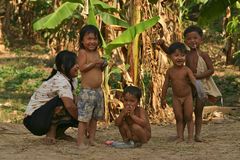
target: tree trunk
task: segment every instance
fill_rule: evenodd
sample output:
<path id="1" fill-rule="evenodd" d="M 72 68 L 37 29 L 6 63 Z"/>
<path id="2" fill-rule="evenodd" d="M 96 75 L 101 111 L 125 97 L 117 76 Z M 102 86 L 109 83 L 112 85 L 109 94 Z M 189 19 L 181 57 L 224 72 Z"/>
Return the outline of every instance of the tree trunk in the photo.
<path id="1" fill-rule="evenodd" d="M 134 39 L 132 43 L 130 44 L 129 49 L 129 58 L 130 70 L 130 74 L 133 80 L 134 85 L 138 85 L 138 66 L 139 60 L 138 62 L 139 53 L 139 49 L 138 51 L 139 45 L 138 47 L 139 39 L 139 33 Z M 131 25 L 134 25 L 140 23 L 141 19 L 141 11 L 140 13 L 141 7 L 141 0 L 132 0 L 131 6 L 132 10 L 131 8 L 132 14 L 131 12 L 132 17 L 131 21 Z"/>
<path id="2" fill-rule="evenodd" d="M 228 33 L 226 28 L 229 21 L 231 17 L 231 11 L 230 7 L 227 7 L 226 12 L 226 14 L 223 20 L 223 28 L 224 34 L 226 38 L 225 37 L 226 42 L 225 45 L 224 52 L 226 56 L 226 65 L 228 65 L 232 64 L 232 56 L 233 58 L 232 51 L 233 41 L 232 36 L 228 35 L 230 34 Z"/>

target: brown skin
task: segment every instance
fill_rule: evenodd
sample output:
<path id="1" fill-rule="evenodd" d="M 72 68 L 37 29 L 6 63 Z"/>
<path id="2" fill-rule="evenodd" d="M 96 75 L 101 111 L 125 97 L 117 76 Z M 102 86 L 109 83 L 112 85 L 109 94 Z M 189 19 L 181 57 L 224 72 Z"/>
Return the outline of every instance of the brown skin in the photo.
<path id="1" fill-rule="evenodd" d="M 164 40 L 163 39 L 159 39 L 157 42 L 157 43 L 166 54 L 168 50 L 168 46 L 166 45 Z"/>
<path id="2" fill-rule="evenodd" d="M 190 50 L 187 54 L 186 60 L 186 64 L 192 71 L 197 79 L 202 79 L 210 77 L 214 72 L 214 68 L 211 60 L 208 54 L 203 52 L 200 50 L 200 46 L 202 42 L 202 37 L 196 32 L 191 32 L 185 35 L 185 42 L 190 48 Z M 200 100 L 200 99 L 196 97 L 196 102 L 194 111 L 195 115 L 195 141 L 197 142 L 201 142 L 200 135 L 202 124 L 202 115 L 204 104 L 204 102 Z M 207 66 L 208 70 L 200 75 L 197 75 L 197 69 L 198 55 L 200 55 L 204 60 Z"/>
<path id="3" fill-rule="evenodd" d="M 192 91 L 190 81 L 194 86 L 196 80 L 192 72 L 188 67 L 184 66 L 185 58 L 185 54 L 180 52 L 181 51 L 177 50 L 175 52 L 170 55 L 170 57 L 173 63 L 173 67 L 169 68 L 165 76 L 165 80 L 162 91 L 162 100 L 161 98 L 162 105 L 161 103 L 162 108 L 166 108 L 166 98 L 167 90 L 170 82 L 173 90 L 173 109 L 175 116 L 176 120 L 177 130 L 178 142 L 180 142 L 184 140 L 184 129 L 185 121 L 188 127 L 188 142 L 192 141 L 193 133 L 193 117 L 192 119 L 193 108 Z"/>
<path id="4" fill-rule="evenodd" d="M 214 71 L 214 69 L 212 61 L 208 54 L 203 52 L 200 50 L 200 46 L 202 42 L 202 38 L 198 33 L 193 31 L 185 35 L 185 44 L 190 48 L 190 52 L 189 50 L 186 57 L 186 66 L 190 68 L 194 75 L 196 79 L 202 79 L 207 78 L 213 75 Z M 198 97 L 196 97 L 195 110 L 194 108 L 195 120 L 195 141 L 198 142 L 202 142 L 201 137 L 200 139 L 200 134 L 202 126 L 202 115 L 204 104 L 203 100 L 202 102 Z M 207 66 L 208 70 L 200 75 L 197 75 L 197 70 L 198 54 L 203 58 Z M 165 44 L 163 40 L 159 40 L 159 42 L 158 43 L 165 53 L 167 53 L 167 48 L 168 48 Z M 208 95 L 208 100 L 211 102 L 215 103 L 217 99 L 215 97 L 209 96 Z"/>
<path id="5" fill-rule="evenodd" d="M 92 33 L 86 33 L 83 39 L 82 43 L 84 47 L 84 49 L 80 49 L 78 56 L 78 61 L 79 67 L 81 74 L 81 86 L 84 88 L 89 88 L 93 89 L 101 87 L 102 81 L 102 73 L 103 69 L 108 64 L 104 65 L 104 61 L 100 56 L 97 49 L 98 47 L 99 42 L 97 37 Z M 78 131 L 78 138 L 77 142 L 79 147 L 83 146 L 84 149 L 83 139 L 84 141 L 84 133 L 85 135 L 87 129 L 88 123 L 84 122 L 79 122 Z M 93 119 L 91 119 L 89 123 L 89 144 L 93 146 L 95 144 L 94 142 L 97 124 L 97 120 Z"/>
<path id="6" fill-rule="evenodd" d="M 129 93 L 124 94 L 124 109 L 123 109 L 118 117 L 115 121 L 115 125 L 118 126 L 121 135 L 124 142 L 126 142 L 130 140 L 132 140 L 135 142 L 143 143 L 147 143 L 148 141 L 151 137 L 151 130 L 149 120 L 146 112 L 143 108 L 139 107 L 139 102 L 137 98 Z"/>

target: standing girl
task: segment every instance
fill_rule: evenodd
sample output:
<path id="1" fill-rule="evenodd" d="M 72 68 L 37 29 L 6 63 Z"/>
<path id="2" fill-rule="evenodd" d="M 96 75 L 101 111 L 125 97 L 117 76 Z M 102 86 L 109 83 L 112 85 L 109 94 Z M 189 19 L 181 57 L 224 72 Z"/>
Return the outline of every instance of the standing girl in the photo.
<path id="1" fill-rule="evenodd" d="M 96 130 L 98 120 L 103 120 L 104 116 L 104 101 L 103 92 L 101 87 L 102 81 L 102 72 L 104 68 L 107 64 L 100 56 L 98 51 L 98 47 L 101 47 L 102 43 L 101 37 L 98 29 L 93 25 L 85 25 L 80 32 L 80 50 L 78 56 L 78 62 L 81 74 L 81 88 L 78 99 L 78 118 L 79 122 L 78 129 L 78 138 L 77 143 L 80 148 L 87 148 L 83 142 L 85 133 L 89 134 L 89 145 L 92 146 L 96 145 L 95 141 L 94 143 Z"/>

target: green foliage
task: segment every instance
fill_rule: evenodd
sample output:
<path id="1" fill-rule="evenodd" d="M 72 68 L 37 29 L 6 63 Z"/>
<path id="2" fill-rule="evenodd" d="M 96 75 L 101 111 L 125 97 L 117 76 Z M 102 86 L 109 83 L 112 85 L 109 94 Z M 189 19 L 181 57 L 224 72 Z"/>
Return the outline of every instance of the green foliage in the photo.
<path id="1" fill-rule="evenodd" d="M 226 29 L 228 33 L 232 35 L 236 34 L 240 34 L 240 15 L 236 16 L 231 18 L 233 19 L 229 22 L 228 21 L 227 28 Z"/>
<path id="2" fill-rule="evenodd" d="M 143 88 L 143 94 L 145 94 L 143 97 L 145 98 L 145 102 L 148 103 L 152 100 L 150 99 L 152 94 L 151 92 L 153 91 L 148 88 L 152 88 L 152 77 L 151 73 L 146 71 L 145 73 L 144 71 L 144 75 L 142 80 Z"/>
<path id="3" fill-rule="evenodd" d="M 107 73 L 107 78 L 105 79 L 109 79 L 108 83 L 112 90 L 113 89 L 122 89 L 122 72 L 123 72 L 120 68 L 116 67 L 112 67 L 108 74 Z M 130 65 L 126 64 L 125 67 L 124 71 L 125 69 L 125 71 L 129 69 Z"/>
<path id="4" fill-rule="evenodd" d="M 233 57 L 234 65 L 239 66 L 240 66 L 240 50 L 239 50 L 233 54 Z"/>
<path id="5" fill-rule="evenodd" d="M 33 3 L 34 8 L 33 8 L 36 13 L 38 13 L 37 16 L 41 16 L 41 13 L 45 13 L 46 10 L 49 10 L 49 8 L 52 8 L 52 0 L 30 0 L 29 3 Z"/>
<path id="6" fill-rule="evenodd" d="M 211 25 L 214 20 L 224 15 L 227 7 L 235 5 L 235 4 L 237 0 L 208 0 L 206 4 L 200 9 L 200 13 L 198 21 L 198 24 L 205 25 Z"/>
<path id="7" fill-rule="evenodd" d="M 157 16 L 150 19 L 135 25 L 130 27 L 126 30 L 119 36 L 115 39 L 109 43 L 107 45 L 105 49 L 106 54 L 110 54 L 112 50 L 116 48 L 124 45 L 130 43 L 134 39 L 136 35 L 141 33 L 147 29 L 151 27 L 157 23 L 159 19 L 159 16 Z"/>
<path id="8" fill-rule="evenodd" d="M 62 0 L 63 3 L 68 2 L 76 3 L 80 3 L 83 4 L 84 2 L 84 0 Z"/>
<path id="9" fill-rule="evenodd" d="M 158 1 L 159 0 L 147 0 L 152 4 L 156 4 Z"/>
<path id="10" fill-rule="evenodd" d="M 109 81 L 109 85 L 111 88 L 112 89 L 121 89 L 122 87 L 121 83 L 122 81 L 122 76 L 120 72 L 112 72 L 112 74 L 110 76 Z"/>
<path id="11" fill-rule="evenodd" d="M 116 8 L 112 7 L 105 3 L 98 0 L 90 0 L 91 2 L 95 7 L 96 8 L 100 10 L 101 11 L 105 12 L 110 11 L 111 13 L 114 12 L 118 12 L 118 10 Z"/>
<path id="12" fill-rule="evenodd" d="M 81 3 L 76 3 L 66 2 L 58 8 L 55 12 L 48 15 L 42 18 L 33 24 L 33 27 L 35 31 L 45 29 L 53 29 L 57 27 L 59 25 L 66 19 L 71 17 L 76 9 L 79 7 L 83 7 Z"/>
<path id="13" fill-rule="evenodd" d="M 23 69 L 19 69 L 14 67 L 4 67 L 0 68 L 0 85 L 5 91 L 9 91 L 28 92 L 32 92 L 41 82 L 40 78 L 41 80 L 42 76 L 43 78 L 44 72 L 39 72 L 39 69 L 35 67 L 30 66 Z M 35 78 L 38 81 L 34 81 Z"/>
<path id="14" fill-rule="evenodd" d="M 238 101 L 238 97 L 240 96 L 240 91 L 239 93 L 240 87 L 240 77 L 236 75 L 232 74 L 230 72 L 221 77 L 214 76 L 213 78 L 222 94 L 223 95 L 224 105 L 231 106 Z"/>
<path id="15" fill-rule="evenodd" d="M 96 17 L 95 16 L 93 2 L 92 4 L 91 0 L 89 2 L 89 12 L 88 10 L 89 14 L 88 12 L 87 24 L 91 24 L 97 26 Z M 104 40 L 103 42 L 105 43 Z M 103 45 L 104 47 L 104 44 Z"/>
<path id="16" fill-rule="evenodd" d="M 130 27 L 130 24 L 129 26 L 128 22 L 125 21 L 116 17 L 111 14 L 105 13 L 100 13 L 97 15 L 100 15 L 102 19 L 102 21 L 106 24 L 111 25 L 115 25 L 120 26 L 126 28 Z"/>
<path id="17" fill-rule="evenodd" d="M 45 69 L 43 64 L 50 63 L 47 61 L 37 57 L 33 57 L 29 55 L 30 53 L 21 49 L 16 48 L 17 54 L 1 60 L 0 69 L 0 121 L 12 122 L 17 123 L 22 123 L 23 113 L 29 100 L 31 95 L 42 82 L 42 79 L 47 77 L 49 73 L 47 73 Z M 43 50 L 40 46 L 34 45 L 29 50 L 33 49 L 32 53 L 36 54 L 38 52 L 42 54 Z"/>

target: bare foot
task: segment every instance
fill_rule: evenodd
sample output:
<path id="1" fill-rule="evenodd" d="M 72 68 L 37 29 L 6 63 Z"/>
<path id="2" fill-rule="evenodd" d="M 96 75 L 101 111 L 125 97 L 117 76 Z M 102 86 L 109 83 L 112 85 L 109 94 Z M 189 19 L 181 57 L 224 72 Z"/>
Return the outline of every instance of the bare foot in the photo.
<path id="1" fill-rule="evenodd" d="M 140 142 L 134 142 L 134 147 L 137 148 L 141 147 L 142 145 L 142 143 Z"/>
<path id="2" fill-rule="evenodd" d="M 45 143 L 49 145 L 57 143 L 56 142 L 56 138 L 55 140 L 56 134 L 56 125 L 51 125 L 49 130 L 46 135 L 46 137 L 44 141 Z"/>
<path id="3" fill-rule="evenodd" d="M 195 136 L 194 140 L 196 141 L 194 142 L 203 142 L 203 141 L 199 136 Z"/>
<path id="4" fill-rule="evenodd" d="M 56 142 L 55 138 L 50 137 L 46 136 L 43 140 L 44 144 L 48 145 L 52 145 L 56 143 Z"/>
<path id="5" fill-rule="evenodd" d="M 84 144 L 80 144 L 82 145 L 78 145 L 78 149 L 81 150 L 89 149 L 88 148 L 88 146 Z"/>
<path id="6" fill-rule="evenodd" d="M 168 142 L 173 142 L 177 140 L 178 138 L 178 136 L 171 136 L 169 137 L 168 138 Z"/>
<path id="7" fill-rule="evenodd" d="M 191 138 L 187 140 L 188 145 L 189 144 L 192 144 L 193 143 L 193 139 Z"/>
<path id="8" fill-rule="evenodd" d="M 101 146 L 99 144 L 93 141 L 89 141 L 89 145 L 92 146 Z"/>
<path id="9" fill-rule="evenodd" d="M 184 139 L 182 138 L 177 138 L 176 141 L 176 143 L 180 143 L 184 141 Z"/>

